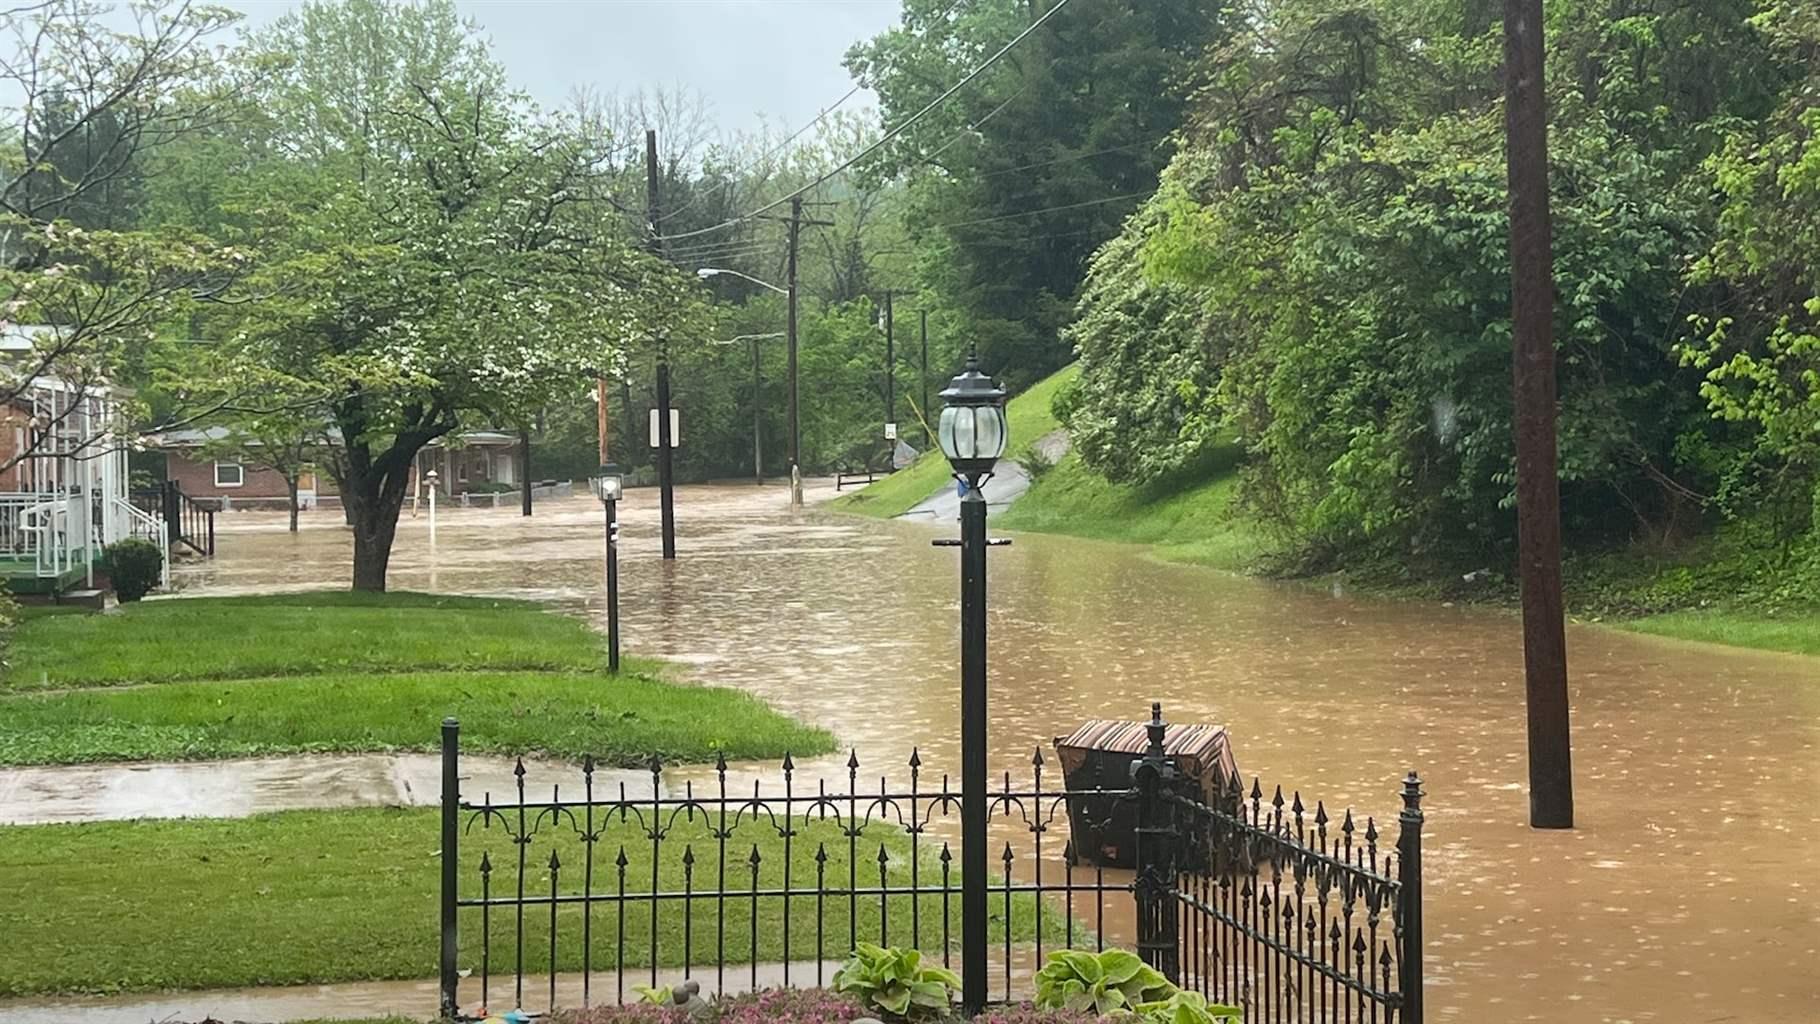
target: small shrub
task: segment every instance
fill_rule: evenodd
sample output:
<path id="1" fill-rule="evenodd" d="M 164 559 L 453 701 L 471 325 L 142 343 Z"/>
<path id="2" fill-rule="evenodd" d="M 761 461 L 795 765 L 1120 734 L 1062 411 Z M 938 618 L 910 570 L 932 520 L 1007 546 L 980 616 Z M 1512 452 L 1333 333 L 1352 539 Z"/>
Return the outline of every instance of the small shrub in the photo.
<path id="1" fill-rule="evenodd" d="M 1039 482 L 1057 465 L 1057 461 L 1050 456 L 1045 448 L 1034 442 L 1024 447 L 1017 460 L 1033 481 Z"/>
<path id="2" fill-rule="evenodd" d="M 602 1005 L 583 1010 L 562 1011 L 549 1018 L 558 1024 L 690 1024 L 688 1013 L 681 1008 L 673 1006 L 660 1006 L 645 1001 L 621 1005 Z"/>
<path id="3" fill-rule="evenodd" d="M 1036 976 L 1036 1006 L 1041 1009 L 1060 1009 L 1094 1012 L 1103 1015 L 1135 1008 L 1141 1004 L 1165 1000 L 1176 993 L 1176 987 L 1134 953 L 1123 950 L 1107 950 L 1097 954 L 1075 950 L 1061 950 L 1051 954 Z"/>
<path id="4" fill-rule="evenodd" d="M 821 988 L 779 988 L 746 994 L 717 1003 L 720 1024 L 847 1024 L 866 1015 L 867 1009 L 853 997 Z"/>
<path id="5" fill-rule="evenodd" d="M 924 966 L 919 951 L 897 947 L 885 948 L 862 943 L 832 979 L 835 991 L 853 995 L 870 1007 L 898 1017 L 907 1017 L 917 1011 L 936 1017 L 947 1013 L 952 1005 L 951 991 L 960 986 L 959 976 L 940 966 Z"/>
<path id="6" fill-rule="evenodd" d="M 851 997 L 823 989 L 777 988 L 716 1000 L 710 1003 L 705 1014 L 692 1020 L 688 1012 L 681 1007 L 645 1001 L 557 1013 L 550 1019 L 558 1024 L 696 1024 L 702 1020 L 719 1024 L 848 1024 L 869 1014 L 867 1008 Z"/>
<path id="7" fill-rule="evenodd" d="M 973 1024 L 1095 1024 L 1099 1019 L 1093 1012 L 1061 1009 L 1041 1009 L 1029 1003 L 1014 1006 L 989 1008 L 973 1020 Z"/>
<path id="8" fill-rule="evenodd" d="M 147 540 L 128 538 L 105 548 L 104 556 L 113 585 L 121 602 L 137 601 L 159 585 L 162 575 L 163 557 L 158 547 Z"/>

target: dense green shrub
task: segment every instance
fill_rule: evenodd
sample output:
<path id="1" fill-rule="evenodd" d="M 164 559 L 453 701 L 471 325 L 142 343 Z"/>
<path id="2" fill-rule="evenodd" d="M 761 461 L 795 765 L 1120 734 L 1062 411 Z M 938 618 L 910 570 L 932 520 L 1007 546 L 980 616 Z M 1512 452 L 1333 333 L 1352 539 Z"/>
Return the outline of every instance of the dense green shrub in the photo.
<path id="1" fill-rule="evenodd" d="M 128 538 L 107 547 L 103 553 L 112 584 L 120 600 L 124 602 L 137 601 L 159 585 L 162 579 L 163 555 L 156 545 L 138 538 Z"/>

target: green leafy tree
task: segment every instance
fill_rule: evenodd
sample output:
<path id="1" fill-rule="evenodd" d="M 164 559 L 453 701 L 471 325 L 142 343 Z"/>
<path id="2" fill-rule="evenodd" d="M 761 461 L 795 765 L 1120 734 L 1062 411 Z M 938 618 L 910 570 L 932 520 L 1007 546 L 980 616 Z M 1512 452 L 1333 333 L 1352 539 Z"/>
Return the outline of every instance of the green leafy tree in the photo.
<path id="1" fill-rule="evenodd" d="M 251 60 L 283 68 L 258 96 L 265 158 L 254 171 L 263 203 L 248 212 L 247 231 L 263 256 L 225 348 L 240 370 L 226 380 L 296 397 L 342 439 L 328 459 L 354 531 L 354 589 L 382 591 L 399 512 L 413 478 L 412 465 L 422 447 L 469 424 L 526 423 L 556 396 L 580 394 L 594 372 L 618 372 L 629 350 L 697 334 L 702 318 L 696 284 L 631 247 L 611 211 L 591 200 L 600 154 L 571 121 L 542 115 L 506 86 L 502 71 L 451 4 L 350 0 L 307 4 L 252 37 Z"/>
<path id="2" fill-rule="evenodd" d="M 1186 109 L 1186 80 L 1200 51 L 1224 33 L 1220 8 L 1191 0 L 1081 0 L 1059 11 L 989 72 L 891 143 L 867 169 L 875 177 L 909 182 L 908 230 L 917 247 L 919 280 L 960 320 L 955 327 L 978 345 L 986 365 L 1015 386 L 1032 382 L 1069 360 L 1058 333 L 1070 317 L 1088 258 L 1154 188 Z M 1011 0 L 908 0 L 900 25 L 849 51 L 848 65 L 858 79 L 878 91 L 884 124 L 906 120 L 1026 28 L 1042 8 Z"/>
<path id="3" fill-rule="evenodd" d="M 1718 308 L 1695 315 L 1699 333 L 1682 348 L 1685 360 L 1705 373 L 1700 392 L 1714 416 L 1737 432 L 1717 446 L 1703 446 L 1713 458 L 1720 499 L 1730 512 L 1768 522 L 1785 546 L 1806 535 L 1820 536 L 1820 69 L 1820 6 L 1808 0 L 1768 3 L 1752 23 L 1776 58 L 1767 68 L 1804 68 L 1806 76 L 1792 81 L 1774 112 L 1760 121 L 1736 123 L 1709 164 L 1724 200 L 1716 239 L 1692 270 L 1694 283 L 1714 289 Z"/>

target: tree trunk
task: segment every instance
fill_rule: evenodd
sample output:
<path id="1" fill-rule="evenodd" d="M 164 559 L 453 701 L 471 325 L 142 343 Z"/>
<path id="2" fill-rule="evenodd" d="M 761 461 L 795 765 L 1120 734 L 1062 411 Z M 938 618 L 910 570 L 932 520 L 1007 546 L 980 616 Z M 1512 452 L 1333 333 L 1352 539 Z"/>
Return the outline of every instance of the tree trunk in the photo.
<path id="1" fill-rule="evenodd" d="M 289 532 L 294 534 L 298 532 L 299 526 L 298 479 L 297 475 L 288 475 L 286 479 L 289 493 Z"/>
<path id="2" fill-rule="evenodd" d="M 389 559 L 403 502 L 407 474 L 349 474 L 343 488 L 343 499 L 354 532 L 353 590 L 383 593 L 386 589 Z"/>

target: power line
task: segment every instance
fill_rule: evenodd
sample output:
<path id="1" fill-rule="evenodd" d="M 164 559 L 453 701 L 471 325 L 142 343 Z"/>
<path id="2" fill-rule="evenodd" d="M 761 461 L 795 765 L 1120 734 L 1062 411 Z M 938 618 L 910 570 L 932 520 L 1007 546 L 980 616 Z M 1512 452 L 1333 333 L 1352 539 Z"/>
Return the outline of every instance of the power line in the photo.
<path id="1" fill-rule="evenodd" d="M 743 216 L 709 228 L 673 236 L 672 240 L 712 232 L 758 216 L 784 204 L 840 174 L 866 158 L 912 126 L 994 66 L 1020 43 L 1068 5 L 1072 0 L 1059 1 L 993 55 L 940 95 L 839 166 L 783 197 L 758 208 Z"/>
<path id="2" fill-rule="evenodd" d="M 837 109 L 862 90 L 862 86 L 856 83 L 848 92 L 824 109 L 813 119 L 758 157 L 755 163 L 761 166 L 784 151 L 797 139 L 824 120 Z M 671 219 L 696 205 L 715 191 L 730 188 L 733 182 L 731 177 L 700 193 L 680 208 L 664 215 L 659 222 Z"/>
<path id="3" fill-rule="evenodd" d="M 1068 211 L 1150 196 L 1154 190 L 1147 190 L 1030 211 L 1005 214 L 965 221 L 933 225 L 929 225 L 930 229 L 947 230 L 1051 213 Z"/>

